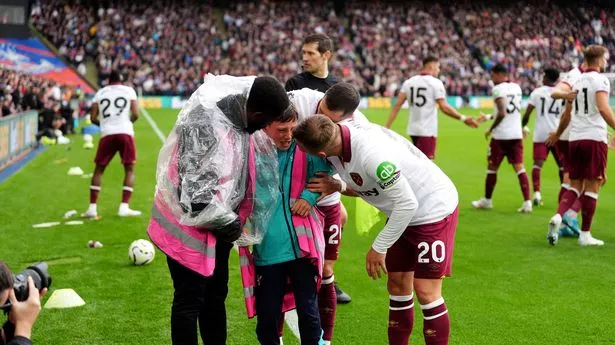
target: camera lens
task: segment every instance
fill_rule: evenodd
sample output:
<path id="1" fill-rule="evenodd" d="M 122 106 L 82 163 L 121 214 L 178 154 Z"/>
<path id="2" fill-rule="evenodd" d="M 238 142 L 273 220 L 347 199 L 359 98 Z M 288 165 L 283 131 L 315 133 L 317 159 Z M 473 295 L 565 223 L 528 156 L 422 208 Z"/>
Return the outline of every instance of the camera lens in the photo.
<path id="1" fill-rule="evenodd" d="M 39 291 L 45 288 L 49 288 L 51 284 L 51 277 L 48 271 L 48 266 L 45 262 L 41 262 L 34 265 L 28 267 L 28 268 L 14 276 L 14 282 L 13 286 L 16 298 L 19 301 L 23 301 L 27 299 L 29 295 L 27 279 L 28 276 L 32 277 L 35 286 Z"/>

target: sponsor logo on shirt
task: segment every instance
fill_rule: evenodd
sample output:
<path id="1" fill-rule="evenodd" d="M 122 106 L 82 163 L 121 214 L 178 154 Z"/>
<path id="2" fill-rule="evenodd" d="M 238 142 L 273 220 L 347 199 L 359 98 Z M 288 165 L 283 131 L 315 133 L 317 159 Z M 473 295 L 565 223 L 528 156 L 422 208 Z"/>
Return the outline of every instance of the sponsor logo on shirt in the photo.
<path id="1" fill-rule="evenodd" d="M 369 197 L 374 197 L 379 195 L 378 189 L 374 188 L 368 191 L 357 191 L 357 195 L 358 194 L 362 196 Z"/>
<path id="2" fill-rule="evenodd" d="M 359 186 L 362 186 L 363 184 L 363 180 L 359 173 L 352 172 L 351 171 L 350 176 L 355 184 Z"/>
<path id="3" fill-rule="evenodd" d="M 399 180 L 401 176 L 401 172 L 398 170 L 388 181 L 384 182 L 379 182 L 379 186 L 384 190 L 392 186 Z"/>
<path id="4" fill-rule="evenodd" d="M 394 175 L 397 170 L 396 166 L 392 163 L 387 161 L 384 161 L 378 166 L 376 171 L 376 175 L 379 179 L 381 182 L 385 182 L 393 177 L 394 177 Z"/>

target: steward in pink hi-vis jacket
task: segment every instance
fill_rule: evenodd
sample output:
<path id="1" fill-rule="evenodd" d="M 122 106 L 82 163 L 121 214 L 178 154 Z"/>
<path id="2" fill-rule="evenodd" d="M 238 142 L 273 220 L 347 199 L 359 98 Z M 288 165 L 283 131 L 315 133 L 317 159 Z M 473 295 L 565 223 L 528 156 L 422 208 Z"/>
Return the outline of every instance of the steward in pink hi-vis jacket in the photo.
<path id="1" fill-rule="evenodd" d="M 152 241 L 165 253 L 174 288 L 174 296 L 171 317 L 171 335 L 173 344 L 197 344 L 197 320 L 203 343 L 226 345 L 226 320 L 225 301 L 228 291 L 228 257 L 234 241 L 242 234 L 242 221 L 253 211 L 254 184 L 258 182 L 258 175 L 254 170 L 255 155 L 268 154 L 266 150 L 255 149 L 268 143 L 258 143 L 250 135 L 280 117 L 288 108 L 290 103 L 282 85 L 274 77 L 237 77 L 208 75 L 203 83 L 182 108 L 175 125 L 159 154 L 155 197 L 148 233 Z"/>

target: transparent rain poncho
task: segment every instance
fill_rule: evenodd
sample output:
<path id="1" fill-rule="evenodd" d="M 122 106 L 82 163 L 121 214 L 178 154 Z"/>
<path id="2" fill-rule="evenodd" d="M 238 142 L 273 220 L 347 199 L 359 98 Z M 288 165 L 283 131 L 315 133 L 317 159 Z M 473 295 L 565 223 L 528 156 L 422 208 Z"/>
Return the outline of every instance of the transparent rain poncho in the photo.
<path id="1" fill-rule="evenodd" d="M 252 141 L 254 157 L 252 161 L 263 162 L 255 171 L 249 167 L 250 145 L 250 136 L 245 128 L 247 123 L 246 102 L 255 77 L 239 77 L 207 75 L 203 84 L 192 95 L 182 108 L 172 132 L 166 140 L 159 154 L 157 166 L 157 186 L 156 197 L 159 202 L 163 202 L 181 224 L 221 232 L 228 226 L 239 221 L 239 206 L 245 198 L 251 209 L 240 243 L 244 245 L 260 242 L 277 201 L 278 178 L 277 155 L 274 145 L 266 135 L 252 135 Z M 247 187 L 251 176 L 259 188 L 259 197 L 266 200 L 261 202 L 255 195 L 256 186 Z"/>

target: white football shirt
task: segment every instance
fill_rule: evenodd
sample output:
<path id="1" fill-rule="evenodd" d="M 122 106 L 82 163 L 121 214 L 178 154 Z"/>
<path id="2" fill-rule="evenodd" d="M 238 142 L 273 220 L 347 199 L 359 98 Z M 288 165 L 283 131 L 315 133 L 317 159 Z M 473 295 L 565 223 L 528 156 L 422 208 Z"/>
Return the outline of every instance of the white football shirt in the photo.
<path id="1" fill-rule="evenodd" d="M 385 253 L 401 236 L 408 226 L 438 222 L 454 212 L 458 204 L 458 193 L 453 183 L 443 171 L 406 139 L 394 132 L 377 125 L 352 121 L 339 126 L 343 133 L 344 148 L 343 161 L 338 157 L 328 157 L 343 181 L 367 202 L 388 215 L 389 220 L 374 242 L 372 247 L 378 252 Z"/>
<path id="2" fill-rule="evenodd" d="M 562 80 L 562 82 L 568 85 L 572 89 L 573 86 L 576 82 L 581 76 L 582 74 L 581 70 L 577 67 L 575 67 L 567 73 L 566 74 Z M 567 128 L 563 131 L 561 137 L 560 135 L 560 140 L 564 141 L 568 141 L 569 139 L 570 127 L 570 123 Z M 565 108 L 565 106 L 563 110 L 562 108 L 562 114 Z"/>
<path id="3" fill-rule="evenodd" d="M 298 113 L 299 120 L 301 120 L 318 113 L 318 107 L 325 94 L 321 92 L 307 88 L 303 88 L 303 89 L 291 91 L 287 93 L 291 102 L 295 107 Z M 341 197 L 341 193 L 337 192 L 324 198 L 318 202 L 317 206 L 331 206 L 340 202 Z M 367 119 L 360 111 L 356 110 L 351 118 L 342 121 L 342 123 L 352 121 L 367 122 Z M 332 177 L 340 179 L 337 174 Z"/>
<path id="4" fill-rule="evenodd" d="M 505 104 L 505 114 L 504 118 L 496 128 L 492 132 L 492 137 L 495 139 L 502 140 L 523 139 L 521 117 L 521 113 L 520 115 L 522 92 L 520 87 L 518 84 L 509 82 L 504 82 L 494 86 L 492 92 L 494 101 L 503 97 Z"/>
<path id="5" fill-rule="evenodd" d="M 608 143 L 608 134 L 607 123 L 602 117 L 598 109 L 596 101 L 596 93 L 603 92 L 610 93 L 610 83 L 607 77 L 595 71 L 589 71 L 582 74 L 582 76 L 574 83 L 573 90 L 578 92 L 576 100 L 574 101 L 570 126 L 570 141 L 583 140 L 593 140 Z"/>
<path id="6" fill-rule="evenodd" d="M 530 95 L 528 102 L 531 105 L 535 107 L 536 115 L 535 125 L 534 129 L 533 142 L 538 143 L 544 143 L 548 137 L 550 133 L 555 132 L 559 124 L 560 116 L 565 104 L 565 100 L 556 100 L 550 97 L 553 89 L 553 86 L 541 86 L 533 91 Z"/>
<path id="7" fill-rule="evenodd" d="M 425 75 L 421 74 L 412 77 L 403 83 L 400 92 L 405 93 L 409 106 L 409 118 L 407 132 L 409 135 L 420 136 L 437 136 L 438 128 L 438 109 L 436 100 L 446 98 L 446 92 L 442 81 L 430 75 Z"/>
<path id="8" fill-rule="evenodd" d="M 136 92 L 133 88 L 123 85 L 111 85 L 103 88 L 98 91 L 93 98 L 93 102 L 98 104 L 101 133 L 101 137 L 114 134 L 126 134 L 134 136 L 134 131 L 133 124 L 130 119 L 131 110 L 131 101 L 137 100 Z"/>

